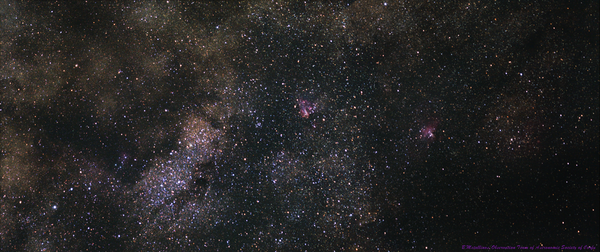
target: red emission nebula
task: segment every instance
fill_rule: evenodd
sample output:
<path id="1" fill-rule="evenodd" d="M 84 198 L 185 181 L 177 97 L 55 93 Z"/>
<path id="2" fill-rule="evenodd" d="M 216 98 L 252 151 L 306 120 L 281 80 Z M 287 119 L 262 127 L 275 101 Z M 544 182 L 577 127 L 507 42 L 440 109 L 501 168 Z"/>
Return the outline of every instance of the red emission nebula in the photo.
<path id="1" fill-rule="evenodd" d="M 420 132 L 420 138 L 427 141 L 427 142 L 431 142 L 435 140 L 435 134 L 434 134 L 438 125 L 438 121 L 437 120 L 433 120 L 426 123 L 425 124 L 421 129 Z"/>
<path id="2" fill-rule="evenodd" d="M 299 112 L 302 118 L 309 118 L 310 114 L 314 113 L 317 105 L 313 102 L 303 99 L 298 99 L 297 102 L 298 102 Z"/>

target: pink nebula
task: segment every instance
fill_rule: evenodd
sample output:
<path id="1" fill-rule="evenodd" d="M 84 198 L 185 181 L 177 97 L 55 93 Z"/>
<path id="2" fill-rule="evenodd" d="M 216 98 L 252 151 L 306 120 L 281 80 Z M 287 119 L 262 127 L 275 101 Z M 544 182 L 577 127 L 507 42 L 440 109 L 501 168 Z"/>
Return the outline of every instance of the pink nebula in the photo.
<path id="1" fill-rule="evenodd" d="M 436 119 L 435 121 L 433 121 L 426 123 L 420 131 L 420 138 L 428 141 L 432 141 L 435 140 L 435 134 L 434 134 L 438 125 L 438 123 Z"/>
<path id="2" fill-rule="evenodd" d="M 297 102 L 298 102 L 298 106 L 300 110 L 299 112 L 302 118 L 307 118 L 314 112 L 316 107 L 315 103 L 312 102 L 307 100 L 302 99 L 298 99 Z"/>

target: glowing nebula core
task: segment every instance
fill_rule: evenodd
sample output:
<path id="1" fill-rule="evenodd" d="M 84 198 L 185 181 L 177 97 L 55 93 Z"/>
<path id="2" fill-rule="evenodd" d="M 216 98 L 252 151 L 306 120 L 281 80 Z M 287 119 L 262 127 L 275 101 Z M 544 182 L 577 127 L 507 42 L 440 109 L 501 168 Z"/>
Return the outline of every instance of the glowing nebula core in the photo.
<path id="1" fill-rule="evenodd" d="M 436 130 L 438 125 L 438 121 L 436 120 L 435 120 L 425 124 L 421 129 L 420 132 L 420 138 L 429 142 L 434 141 L 436 137 L 434 133 L 435 133 Z"/>
<path id="2" fill-rule="evenodd" d="M 297 102 L 298 102 L 299 112 L 302 118 L 309 118 L 310 114 L 314 113 L 316 108 L 316 104 L 313 102 L 303 99 L 298 99 Z"/>

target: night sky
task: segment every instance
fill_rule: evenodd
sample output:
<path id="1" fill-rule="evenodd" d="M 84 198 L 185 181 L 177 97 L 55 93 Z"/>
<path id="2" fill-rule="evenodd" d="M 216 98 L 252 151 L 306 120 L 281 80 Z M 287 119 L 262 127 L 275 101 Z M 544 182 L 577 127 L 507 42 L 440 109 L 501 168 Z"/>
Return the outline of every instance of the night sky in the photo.
<path id="1" fill-rule="evenodd" d="M 590 1 L 270 1 L 97 1 L 48 2 L 7 0 L 0 2 L 0 251 L 459 251 L 469 246 L 500 247 L 594 246 L 598 250 L 599 230 L 599 1 Z"/>

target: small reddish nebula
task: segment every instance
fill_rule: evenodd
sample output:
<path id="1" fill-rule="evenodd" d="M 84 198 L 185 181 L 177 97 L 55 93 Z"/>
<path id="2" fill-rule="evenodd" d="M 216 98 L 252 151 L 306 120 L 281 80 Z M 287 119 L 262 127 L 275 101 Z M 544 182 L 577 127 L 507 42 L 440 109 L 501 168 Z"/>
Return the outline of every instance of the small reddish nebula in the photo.
<path id="1" fill-rule="evenodd" d="M 311 114 L 315 111 L 316 107 L 316 104 L 310 101 L 303 99 L 298 99 L 297 102 L 298 102 L 299 112 L 302 118 L 309 118 L 310 114 Z"/>
<path id="2" fill-rule="evenodd" d="M 420 131 L 420 138 L 428 141 L 432 141 L 435 140 L 435 134 L 434 134 L 438 125 L 438 122 L 436 121 L 433 121 L 426 123 Z"/>

